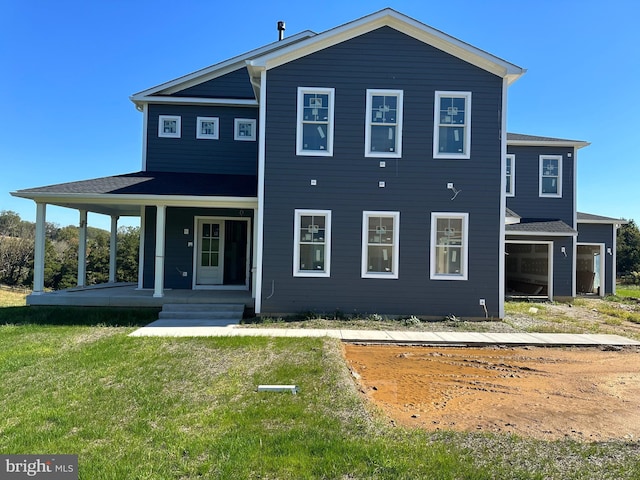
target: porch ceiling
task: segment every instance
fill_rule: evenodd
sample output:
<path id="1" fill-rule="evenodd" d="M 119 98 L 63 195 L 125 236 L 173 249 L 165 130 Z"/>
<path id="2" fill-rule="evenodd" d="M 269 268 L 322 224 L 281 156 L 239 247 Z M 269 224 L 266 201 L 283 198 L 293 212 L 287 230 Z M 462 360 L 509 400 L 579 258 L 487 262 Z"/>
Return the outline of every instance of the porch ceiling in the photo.
<path id="1" fill-rule="evenodd" d="M 214 203 L 218 206 L 235 206 L 240 205 L 248 207 L 257 202 L 257 177 L 248 175 L 207 174 L 183 172 L 153 172 L 144 171 L 20 190 L 10 193 L 14 196 L 31 199 L 37 202 L 110 215 L 123 216 L 139 216 L 141 205 L 209 206 Z"/>

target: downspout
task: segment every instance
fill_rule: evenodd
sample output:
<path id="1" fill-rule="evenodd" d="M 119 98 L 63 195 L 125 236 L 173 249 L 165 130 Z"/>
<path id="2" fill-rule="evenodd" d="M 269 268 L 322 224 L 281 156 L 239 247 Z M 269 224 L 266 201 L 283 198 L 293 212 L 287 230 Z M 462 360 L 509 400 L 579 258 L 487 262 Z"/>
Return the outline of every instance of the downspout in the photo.
<path id="1" fill-rule="evenodd" d="M 498 294 L 499 318 L 504 318 L 505 312 L 504 304 L 505 300 L 505 265 L 506 261 L 505 256 L 506 228 L 505 230 L 506 214 L 506 165 L 507 143 L 507 123 L 506 119 L 507 109 L 507 98 L 508 82 L 507 77 L 503 78 L 502 93 L 501 118 L 501 153 L 500 208 L 499 219 L 500 219 L 498 260 L 499 276 Z"/>
<path id="2" fill-rule="evenodd" d="M 257 244 L 256 245 L 256 281 L 255 314 L 261 314 L 263 273 L 263 252 L 264 230 L 264 206 L 265 184 L 266 137 L 266 69 L 262 68 L 260 71 L 260 81 L 258 84 L 252 77 L 252 83 L 259 94 L 259 127 L 258 162 L 258 203 L 257 218 L 255 219 Z"/>

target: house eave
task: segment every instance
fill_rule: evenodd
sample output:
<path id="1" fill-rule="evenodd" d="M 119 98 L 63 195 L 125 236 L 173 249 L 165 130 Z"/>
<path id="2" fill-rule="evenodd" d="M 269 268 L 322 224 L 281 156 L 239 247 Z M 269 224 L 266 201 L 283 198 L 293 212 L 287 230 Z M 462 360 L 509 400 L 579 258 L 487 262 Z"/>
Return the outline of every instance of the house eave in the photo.
<path id="1" fill-rule="evenodd" d="M 507 83 L 511 84 L 526 72 L 526 70 L 490 54 L 462 41 L 404 15 L 390 8 L 386 8 L 380 11 L 306 39 L 292 45 L 250 60 L 251 65 L 271 69 L 385 26 L 388 26 L 496 75 L 507 79 Z"/>
<path id="2" fill-rule="evenodd" d="M 514 236 L 522 236 L 526 237 L 530 236 L 539 237 L 578 237 L 578 232 L 573 233 L 569 232 L 539 232 L 517 231 L 513 231 L 505 230 L 505 237 Z"/>
<path id="3" fill-rule="evenodd" d="M 561 147 L 574 147 L 579 150 L 592 144 L 589 142 L 575 141 L 554 141 L 518 140 L 508 140 L 507 143 L 508 146 L 538 146 Z"/>
<path id="4" fill-rule="evenodd" d="M 137 107 L 141 107 L 142 105 L 151 103 L 156 104 L 169 104 L 192 105 L 227 106 L 242 107 L 258 107 L 258 102 L 254 99 L 242 99 L 220 98 L 185 97 L 172 97 L 156 95 L 138 98 L 130 97 L 131 101 L 135 103 Z"/>

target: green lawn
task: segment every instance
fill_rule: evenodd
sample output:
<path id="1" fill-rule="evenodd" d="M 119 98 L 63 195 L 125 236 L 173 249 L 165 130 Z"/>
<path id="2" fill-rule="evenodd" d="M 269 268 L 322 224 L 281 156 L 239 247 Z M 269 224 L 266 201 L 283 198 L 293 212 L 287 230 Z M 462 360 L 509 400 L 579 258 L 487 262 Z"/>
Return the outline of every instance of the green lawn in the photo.
<path id="1" fill-rule="evenodd" d="M 640 298 L 640 285 L 621 285 L 616 287 L 616 293 L 618 297 L 625 297 Z"/>
<path id="2" fill-rule="evenodd" d="M 99 480 L 236 478 L 289 479 L 411 479 L 422 478 L 455 479 L 640 478 L 640 452 L 637 443 L 582 444 L 571 442 L 546 442 L 483 434 L 431 433 L 394 427 L 366 407 L 343 362 L 338 341 L 323 339 L 251 338 L 189 339 L 129 338 L 130 327 L 96 325 L 81 319 L 64 326 L 45 321 L 28 323 L 25 312 L 18 323 L 8 321 L 7 309 L 0 309 L 0 453 L 78 453 L 81 479 Z M 256 393 L 257 384 L 297 384 L 301 393 Z M 113 324 L 127 324 L 122 318 Z"/>

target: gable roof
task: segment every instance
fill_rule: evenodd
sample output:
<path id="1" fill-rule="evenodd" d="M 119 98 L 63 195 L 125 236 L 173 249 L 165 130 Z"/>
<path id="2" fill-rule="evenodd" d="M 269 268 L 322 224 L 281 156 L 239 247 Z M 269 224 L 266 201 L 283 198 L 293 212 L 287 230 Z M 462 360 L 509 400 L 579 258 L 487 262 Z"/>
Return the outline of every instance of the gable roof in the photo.
<path id="1" fill-rule="evenodd" d="M 306 30 L 304 31 L 279 41 L 273 42 L 266 45 L 210 66 L 204 68 L 178 78 L 136 93 L 130 96 L 131 101 L 135 103 L 136 107 L 140 108 L 142 104 L 154 100 L 154 96 L 163 95 L 169 95 L 227 74 L 242 68 L 246 68 L 246 61 L 252 58 L 272 52 L 292 45 L 305 39 L 316 35 L 314 31 Z"/>
<path id="2" fill-rule="evenodd" d="M 248 61 L 251 77 L 258 77 L 257 72 L 263 69 L 270 69 L 385 26 L 389 26 L 416 39 L 432 46 L 507 80 L 510 84 L 524 74 L 526 70 L 414 19 L 389 8 L 385 9 L 329 30 L 286 47 L 256 57 Z"/>
<path id="3" fill-rule="evenodd" d="M 507 133 L 507 145 L 534 146 L 564 146 L 582 148 L 591 144 L 585 141 L 556 138 L 552 137 L 538 136 L 514 133 Z"/>

